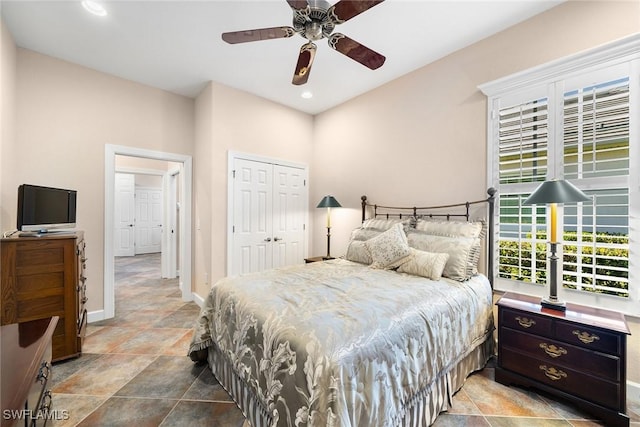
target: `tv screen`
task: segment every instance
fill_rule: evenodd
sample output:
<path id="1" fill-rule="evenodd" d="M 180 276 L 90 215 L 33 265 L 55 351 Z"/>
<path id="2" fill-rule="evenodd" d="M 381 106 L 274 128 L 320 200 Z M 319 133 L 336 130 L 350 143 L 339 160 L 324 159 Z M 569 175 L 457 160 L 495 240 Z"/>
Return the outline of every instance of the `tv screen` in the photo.
<path id="1" fill-rule="evenodd" d="M 18 203 L 17 228 L 21 231 L 32 231 L 45 232 L 52 229 L 65 228 L 74 228 L 76 225 L 76 190 L 71 190 L 47 187 L 25 184 L 19 186 L 18 193 Z"/>

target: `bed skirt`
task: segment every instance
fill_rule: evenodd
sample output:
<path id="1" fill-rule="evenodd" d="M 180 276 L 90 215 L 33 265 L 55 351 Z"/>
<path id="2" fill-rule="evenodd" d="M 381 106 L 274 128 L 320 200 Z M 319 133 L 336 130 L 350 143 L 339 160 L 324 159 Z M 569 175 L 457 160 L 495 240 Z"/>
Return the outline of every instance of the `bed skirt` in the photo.
<path id="1" fill-rule="evenodd" d="M 434 382 L 421 393 L 408 402 L 401 424 L 402 427 L 427 427 L 434 423 L 440 413 L 449 409 L 452 401 L 452 397 L 463 385 L 466 379 L 471 373 L 483 369 L 489 359 L 494 353 L 494 338 L 491 332 L 486 339 L 458 363 L 438 377 Z M 230 395 L 253 427 L 270 427 L 272 423 L 271 411 L 262 404 L 254 395 L 246 383 L 234 371 L 230 363 L 219 352 L 215 344 L 208 348 L 207 360 L 212 372 L 222 386 Z"/>

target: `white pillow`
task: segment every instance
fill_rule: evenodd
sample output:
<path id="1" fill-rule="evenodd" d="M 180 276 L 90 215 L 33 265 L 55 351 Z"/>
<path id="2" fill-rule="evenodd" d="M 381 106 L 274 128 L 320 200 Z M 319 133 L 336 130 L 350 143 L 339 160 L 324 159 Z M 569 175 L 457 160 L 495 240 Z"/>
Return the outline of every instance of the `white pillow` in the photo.
<path id="1" fill-rule="evenodd" d="M 485 233 L 485 222 L 482 220 L 472 222 L 462 221 L 451 221 L 424 219 L 419 219 L 415 226 L 415 230 L 425 232 L 428 234 L 455 237 L 460 237 L 483 238 Z"/>
<path id="2" fill-rule="evenodd" d="M 388 230 L 381 234 L 364 242 L 365 247 L 371 256 L 373 262 L 370 267 L 385 269 L 395 268 L 407 261 L 411 253 L 406 235 L 403 230 L 403 225 L 399 223 L 393 226 Z"/>
<path id="3" fill-rule="evenodd" d="M 347 260 L 364 264 L 369 265 L 373 262 L 370 254 L 364 245 L 365 242 L 360 240 L 351 240 L 348 246 L 347 251 L 345 257 Z"/>
<path id="4" fill-rule="evenodd" d="M 432 280 L 439 280 L 441 277 L 447 261 L 449 258 L 449 254 L 445 253 L 435 253 L 422 251 L 412 248 L 411 249 L 412 255 L 408 261 L 399 266 L 397 271 L 428 278 Z"/>
<path id="5" fill-rule="evenodd" d="M 457 281 L 464 281 L 473 275 L 477 273 L 477 268 L 480 252 L 481 240 L 478 238 L 441 236 L 428 234 L 424 232 L 416 231 L 409 233 L 408 238 L 409 245 L 413 248 L 429 252 L 449 254 L 449 258 L 446 264 L 442 275 Z"/>

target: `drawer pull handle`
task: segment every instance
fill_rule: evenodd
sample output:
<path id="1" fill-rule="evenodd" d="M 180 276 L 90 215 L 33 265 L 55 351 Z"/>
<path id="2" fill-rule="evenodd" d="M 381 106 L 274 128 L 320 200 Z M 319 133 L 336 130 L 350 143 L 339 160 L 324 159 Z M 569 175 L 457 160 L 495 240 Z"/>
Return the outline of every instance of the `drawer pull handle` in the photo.
<path id="1" fill-rule="evenodd" d="M 575 330 L 574 329 L 573 334 L 577 336 L 580 341 L 586 344 L 590 344 L 600 339 L 600 337 L 594 334 L 588 334 L 590 333 L 583 331 Z"/>
<path id="2" fill-rule="evenodd" d="M 46 390 L 43 395 L 43 396 L 40 408 L 39 407 L 39 412 L 46 414 L 51 411 L 52 405 L 52 395 L 51 390 Z"/>
<path id="3" fill-rule="evenodd" d="M 37 376 L 37 380 L 42 384 L 45 384 L 51 370 L 51 365 L 46 361 L 42 362 L 42 363 Z"/>
<path id="4" fill-rule="evenodd" d="M 518 317 L 514 318 L 518 321 L 519 325 L 525 328 L 529 328 L 535 325 L 536 323 L 534 320 L 524 317 L 521 318 L 519 315 Z"/>
<path id="5" fill-rule="evenodd" d="M 546 376 L 552 380 L 556 381 L 567 377 L 567 374 L 565 372 L 554 367 L 548 367 L 545 365 L 541 365 L 540 364 L 539 369 L 543 371 Z"/>
<path id="6" fill-rule="evenodd" d="M 561 347 L 557 347 L 557 346 L 552 344 L 550 345 L 546 343 L 540 343 L 539 346 L 541 348 L 545 351 L 545 353 L 554 358 L 556 358 L 567 354 L 567 350 Z"/>

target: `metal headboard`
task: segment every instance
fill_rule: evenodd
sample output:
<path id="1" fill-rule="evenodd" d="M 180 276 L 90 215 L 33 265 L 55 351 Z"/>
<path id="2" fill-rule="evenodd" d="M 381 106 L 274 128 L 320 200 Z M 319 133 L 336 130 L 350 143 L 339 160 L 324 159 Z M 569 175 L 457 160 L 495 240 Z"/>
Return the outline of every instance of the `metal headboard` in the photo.
<path id="1" fill-rule="evenodd" d="M 361 197 L 362 211 L 362 223 L 367 219 L 367 208 L 373 208 L 373 216 L 370 218 L 383 218 L 387 219 L 394 218 L 412 218 L 416 219 L 428 217 L 431 218 L 445 218 L 449 220 L 453 218 L 459 218 L 469 222 L 470 216 L 470 207 L 473 205 L 486 203 L 488 206 L 487 222 L 488 226 L 487 241 L 487 276 L 493 288 L 494 238 L 494 205 L 496 192 L 495 188 L 492 187 L 487 190 L 488 197 L 481 200 L 446 205 L 418 207 L 404 207 L 386 206 L 368 203 L 366 194 Z M 454 208 L 463 208 L 457 210 Z"/>

